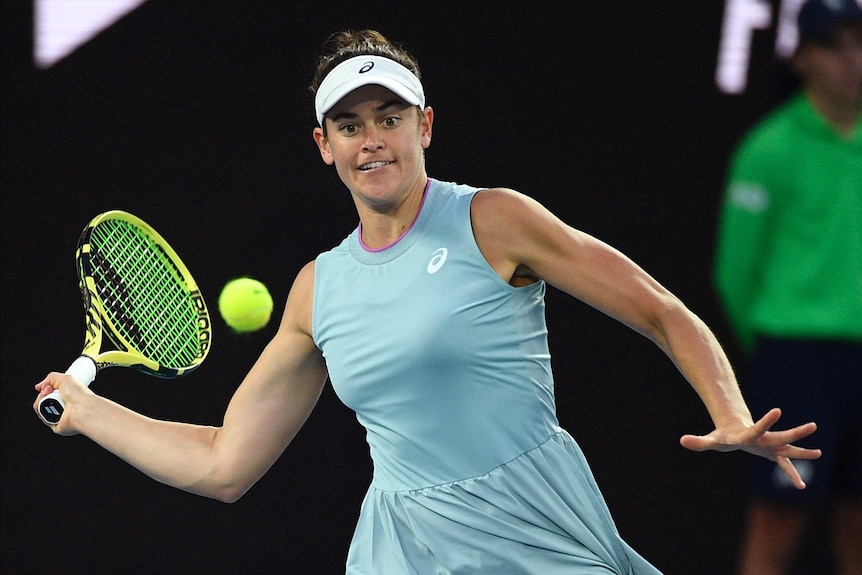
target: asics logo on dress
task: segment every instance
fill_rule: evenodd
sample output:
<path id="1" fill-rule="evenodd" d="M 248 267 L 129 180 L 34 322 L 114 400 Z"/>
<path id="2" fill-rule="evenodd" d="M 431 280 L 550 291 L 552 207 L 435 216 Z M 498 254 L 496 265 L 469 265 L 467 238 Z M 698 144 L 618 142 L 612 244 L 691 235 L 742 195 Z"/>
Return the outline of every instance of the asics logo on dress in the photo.
<path id="1" fill-rule="evenodd" d="M 426 269 L 429 274 L 433 274 L 440 270 L 446 260 L 448 253 L 448 249 L 445 247 L 441 247 L 434 251 Z"/>

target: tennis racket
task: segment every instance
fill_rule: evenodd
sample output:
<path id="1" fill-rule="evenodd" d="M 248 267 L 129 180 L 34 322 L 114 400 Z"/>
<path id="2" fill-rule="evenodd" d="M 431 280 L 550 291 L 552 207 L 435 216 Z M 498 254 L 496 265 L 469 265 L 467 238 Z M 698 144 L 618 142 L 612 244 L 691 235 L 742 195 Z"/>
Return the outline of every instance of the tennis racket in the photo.
<path id="1" fill-rule="evenodd" d="M 203 297 L 189 271 L 165 239 L 141 219 L 127 212 L 115 210 L 103 213 L 92 219 L 81 234 L 76 251 L 76 260 L 85 313 L 86 326 L 83 351 L 66 372 L 83 384 L 90 385 L 100 370 L 109 367 L 128 367 L 160 378 L 175 378 L 194 370 L 204 361 L 212 343 L 211 320 Z M 38 411 L 40 416 L 49 426 L 58 423 L 65 408 L 58 389 L 39 400 Z M 115 349 L 103 349 L 103 335 L 107 335 Z"/>

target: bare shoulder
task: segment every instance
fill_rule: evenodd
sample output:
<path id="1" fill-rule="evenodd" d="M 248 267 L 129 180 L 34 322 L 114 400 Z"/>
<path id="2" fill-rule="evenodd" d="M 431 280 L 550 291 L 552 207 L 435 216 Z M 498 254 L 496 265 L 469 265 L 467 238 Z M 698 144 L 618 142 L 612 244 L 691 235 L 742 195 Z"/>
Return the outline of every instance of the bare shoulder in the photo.
<path id="1" fill-rule="evenodd" d="M 521 193 L 509 188 L 487 188 L 476 193 L 471 204 L 471 219 L 475 234 L 480 241 L 483 239 L 492 240 L 496 238 L 501 240 L 512 239 L 512 235 L 517 233 L 526 224 L 525 220 L 542 208 L 536 201 Z"/>
<path id="2" fill-rule="evenodd" d="M 311 336 L 311 327 L 314 289 L 315 261 L 311 261 L 304 265 L 298 273 L 289 292 L 282 322 L 282 328 L 294 328 Z"/>
<path id="3" fill-rule="evenodd" d="M 511 217 L 536 206 L 537 202 L 526 195 L 510 188 L 495 187 L 481 190 L 474 196 L 471 207 L 471 212 L 474 218 Z"/>
<path id="4" fill-rule="evenodd" d="M 316 261 L 312 260 L 303 266 L 298 273 L 294 281 L 292 291 L 302 290 L 306 289 L 313 290 L 315 267 Z"/>
<path id="5" fill-rule="evenodd" d="M 487 188 L 476 193 L 471 204 L 471 220 L 476 241 L 484 257 L 503 279 L 514 285 L 521 285 L 521 280 L 515 279 L 522 276 L 532 279 L 536 277 L 527 260 L 530 244 L 536 237 L 536 232 L 544 227 L 543 223 L 550 215 L 538 202 L 526 195 L 509 188 Z"/>
<path id="6" fill-rule="evenodd" d="M 474 197 L 471 207 L 471 215 L 473 219 L 474 226 L 482 226 L 489 225 L 495 228 L 503 226 L 511 232 L 518 228 L 522 229 L 544 224 L 550 219 L 555 219 L 554 215 L 538 201 L 525 194 L 510 188 L 497 187 L 480 190 Z"/>
<path id="7" fill-rule="evenodd" d="M 315 271 L 315 261 L 311 261 L 304 265 L 300 270 L 295 278 L 288 297 L 288 306 L 292 301 L 298 304 L 305 303 L 307 299 L 309 303 L 313 298 Z"/>

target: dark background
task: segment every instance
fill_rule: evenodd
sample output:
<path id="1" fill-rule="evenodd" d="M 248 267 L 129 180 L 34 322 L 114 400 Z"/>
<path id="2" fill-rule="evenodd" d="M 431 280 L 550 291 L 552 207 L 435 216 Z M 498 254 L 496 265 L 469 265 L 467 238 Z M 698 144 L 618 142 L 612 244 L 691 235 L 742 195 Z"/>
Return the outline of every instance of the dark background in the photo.
<path id="1" fill-rule="evenodd" d="M 79 352 L 83 326 L 72 253 L 78 233 L 92 216 L 108 209 L 127 209 L 153 224 L 183 255 L 213 309 L 221 286 L 232 277 L 251 274 L 270 286 L 280 315 L 288 289 L 301 265 L 340 241 L 358 222 L 352 203 L 333 170 L 322 163 L 310 136 L 314 121 L 308 84 L 315 55 L 330 31 L 370 26 L 403 43 L 419 58 L 429 103 L 436 111 L 434 141 L 426 156 L 430 176 L 483 186 L 507 185 L 535 197 L 567 221 L 623 250 L 684 300 L 714 328 L 744 375 L 744 361 L 730 336 L 711 287 L 710 268 L 716 215 L 728 153 L 742 132 L 775 102 L 771 78 L 775 26 L 756 33 L 748 90 L 742 95 L 721 94 L 713 80 L 725 3 L 717 0 L 626 3 L 510 2 L 178 2 L 152 0 L 51 68 L 41 70 L 32 65 L 32 8 L 27 1 L 2 4 L 2 573 L 339 573 L 371 470 L 362 429 L 328 388 L 303 431 L 269 473 L 238 504 L 226 505 L 159 485 L 82 437 L 55 438 L 31 411 L 34 384 L 50 370 L 64 370 Z M 710 419 L 692 390 L 653 344 L 576 301 L 550 289 L 547 309 L 561 420 L 583 446 L 625 540 L 668 574 L 731 574 L 744 517 L 744 454 L 688 453 L 678 445 L 679 435 L 711 431 Z M 263 331 L 240 337 L 218 322 L 213 353 L 197 373 L 166 382 L 118 369 L 101 373 L 93 389 L 151 416 L 219 425 L 227 400 L 276 327 L 275 321 Z M 823 555 L 815 540 L 808 555 Z"/>

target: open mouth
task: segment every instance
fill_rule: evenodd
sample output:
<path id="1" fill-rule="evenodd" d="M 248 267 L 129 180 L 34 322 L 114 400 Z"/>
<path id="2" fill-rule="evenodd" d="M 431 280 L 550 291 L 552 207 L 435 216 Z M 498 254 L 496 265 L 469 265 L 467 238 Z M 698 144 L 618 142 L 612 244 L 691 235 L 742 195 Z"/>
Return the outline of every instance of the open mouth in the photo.
<path id="1" fill-rule="evenodd" d="M 358 169 L 361 171 L 367 171 L 386 166 L 395 163 L 392 161 L 374 161 L 376 162 L 365 163 L 367 164 L 360 165 Z"/>

